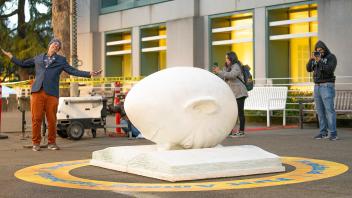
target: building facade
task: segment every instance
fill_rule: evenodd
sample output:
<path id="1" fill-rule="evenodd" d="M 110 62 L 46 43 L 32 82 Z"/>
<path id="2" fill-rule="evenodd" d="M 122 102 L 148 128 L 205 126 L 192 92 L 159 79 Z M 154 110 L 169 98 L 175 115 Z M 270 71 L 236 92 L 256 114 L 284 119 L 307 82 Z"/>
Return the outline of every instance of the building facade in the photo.
<path id="1" fill-rule="evenodd" d="M 337 80 L 342 87 L 344 83 L 350 83 L 351 79 L 345 76 L 352 76 L 352 60 L 349 55 L 352 44 L 352 40 L 345 37 L 352 34 L 352 1 L 348 0 L 253 0 L 78 0 L 78 56 L 83 64 L 82 69 L 96 69 L 102 67 L 105 76 L 146 76 L 161 69 L 177 66 L 189 66 L 198 67 L 210 70 L 213 64 L 223 65 L 225 60 L 225 53 L 232 50 L 236 52 L 243 64 L 247 64 L 251 67 L 257 84 L 272 83 L 292 84 L 310 82 L 311 78 L 305 67 L 317 40 L 323 40 L 333 53 L 337 56 L 338 64 L 336 71 Z"/>

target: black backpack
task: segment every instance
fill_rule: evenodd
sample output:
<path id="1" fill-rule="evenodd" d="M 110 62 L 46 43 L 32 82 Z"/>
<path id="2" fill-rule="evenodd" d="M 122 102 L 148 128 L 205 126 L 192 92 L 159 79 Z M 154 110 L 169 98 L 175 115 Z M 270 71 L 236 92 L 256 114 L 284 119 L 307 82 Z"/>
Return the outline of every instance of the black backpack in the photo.
<path id="1" fill-rule="evenodd" d="M 254 86 L 253 77 L 251 73 L 250 72 L 250 67 L 247 65 L 242 65 L 241 67 L 240 65 L 244 78 L 244 82 L 241 78 L 237 77 L 245 86 L 247 90 L 247 91 L 251 91 L 252 90 Z"/>

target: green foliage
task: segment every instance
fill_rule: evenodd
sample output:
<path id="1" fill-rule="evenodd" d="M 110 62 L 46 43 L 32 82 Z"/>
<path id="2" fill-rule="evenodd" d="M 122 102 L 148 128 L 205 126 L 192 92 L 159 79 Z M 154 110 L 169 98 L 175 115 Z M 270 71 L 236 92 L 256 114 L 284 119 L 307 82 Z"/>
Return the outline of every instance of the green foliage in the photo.
<path id="1" fill-rule="evenodd" d="M 0 47 L 10 52 L 15 56 L 20 59 L 27 59 L 44 52 L 47 50 L 47 45 L 52 37 L 53 33 L 51 26 L 51 0 L 29 0 L 28 3 L 29 10 L 30 20 L 21 25 L 25 27 L 25 36 L 21 37 L 18 33 L 18 29 L 19 23 L 13 28 L 14 24 L 10 24 L 9 17 L 2 17 L 9 14 L 9 9 L 16 10 L 18 7 L 18 0 L 14 1 L 7 0 L 3 1 L 0 1 Z M 6 76 L 12 78 L 12 80 L 18 80 L 18 71 L 17 67 L 12 64 L 9 59 L 1 54 L 0 57 L 0 68 L 1 76 L 0 80 Z M 46 13 L 40 13 L 37 8 L 40 4 L 45 6 L 48 8 Z M 29 69 L 28 72 L 33 74 L 33 69 Z"/>
<path id="2" fill-rule="evenodd" d="M 287 116 L 299 116 L 299 102 L 302 102 L 303 104 L 303 108 L 313 110 L 315 105 L 311 104 L 313 101 L 313 92 L 311 91 L 295 89 L 296 90 L 291 89 L 288 93 L 288 97 L 287 102 L 288 103 L 286 107 L 288 109 L 287 114 Z"/>

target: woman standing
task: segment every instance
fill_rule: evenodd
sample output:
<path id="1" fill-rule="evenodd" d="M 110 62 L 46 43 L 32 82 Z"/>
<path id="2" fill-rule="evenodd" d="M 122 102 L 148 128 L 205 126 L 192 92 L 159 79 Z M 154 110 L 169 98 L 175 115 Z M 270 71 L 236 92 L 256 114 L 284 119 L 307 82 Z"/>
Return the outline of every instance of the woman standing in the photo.
<path id="1" fill-rule="evenodd" d="M 226 54 L 226 60 L 224 68 L 222 70 L 218 67 L 213 67 L 213 72 L 221 78 L 229 85 L 233 92 L 236 98 L 238 109 L 238 114 L 240 123 L 240 127 L 238 131 L 232 130 L 230 137 L 239 137 L 244 136 L 245 123 L 244 106 L 245 100 L 248 96 L 248 94 L 247 90 L 245 86 L 241 81 L 244 81 L 244 77 L 242 69 L 242 64 L 238 59 L 236 53 L 231 51 Z"/>

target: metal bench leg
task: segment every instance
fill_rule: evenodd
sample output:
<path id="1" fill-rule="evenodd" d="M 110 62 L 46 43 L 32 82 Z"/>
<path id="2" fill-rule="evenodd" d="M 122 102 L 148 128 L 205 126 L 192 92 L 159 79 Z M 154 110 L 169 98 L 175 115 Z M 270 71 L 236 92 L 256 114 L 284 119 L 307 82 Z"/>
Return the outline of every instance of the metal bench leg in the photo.
<path id="1" fill-rule="evenodd" d="M 303 110 L 303 102 L 299 101 L 299 124 L 301 129 L 303 129 L 303 115 L 304 117 Z"/>
<path id="2" fill-rule="evenodd" d="M 315 114 L 316 116 L 316 120 L 317 128 L 321 128 L 319 126 L 319 118 L 317 113 Z"/>
<path id="3" fill-rule="evenodd" d="M 267 110 L 267 127 L 270 127 L 270 110 Z"/>
<path id="4" fill-rule="evenodd" d="M 285 108 L 283 111 L 283 126 L 286 126 L 286 117 Z"/>

